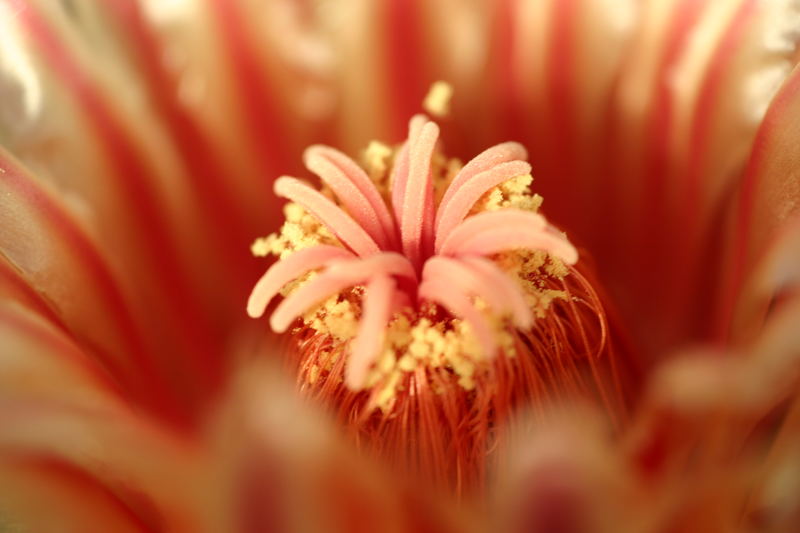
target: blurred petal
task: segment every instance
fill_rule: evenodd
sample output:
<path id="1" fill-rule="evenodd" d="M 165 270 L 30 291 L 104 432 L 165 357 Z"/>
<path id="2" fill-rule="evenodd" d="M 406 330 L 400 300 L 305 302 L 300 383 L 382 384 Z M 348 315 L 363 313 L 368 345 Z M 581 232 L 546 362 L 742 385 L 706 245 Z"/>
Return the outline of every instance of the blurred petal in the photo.
<path id="1" fill-rule="evenodd" d="M 598 419 L 598 413 L 566 411 L 554 409 L 545 420 L 528 420 L 526 430 L 518 432 L 515 442 L 504 462 L 504 467 L 499 473 L 500 484 L 494 497 L 500 525 L 507 531 L 539 531 L 571 533 L 614 531 L 642 531 L 644 510 L 641 499 L 634 491 L 636 487 L 634 478 L 624 463 L 624 457 L 613 447 L 608 431 Z"/>
<path id="2" fill-rule="evenodd" d="M 60 318 L 76 336 L 91 345 L 96 357 L 126 388 L 146 405 L 152 405 L 162 393 L 152 381 L 153 363 L 145 354 L 140 327 L 127 310 L 126 295 L 120 287 L 116 273 L 110 269 L 93 241 L 59 201 L 23 173 L 22 169 L 0 150 L 0 201 L 4 231 L 0 235 L 0 250 L 33 290 L 42 293 Z M 154 394 L 145 394 L 146 387 L 154 387 Z"/>
<path id="3" fill-rule="evenodd" d="M 453 514 L 423 487 L 406 487 L 395 477 L 387 477 L 373 464 L 356 455 L 326 419 L 306 405 L 288 388 L 274 368 L 263 364 L 250 364 L 239 376 L 228 399 L 211 427 L 212 447 L 222 459 L 216 481 L 207 495 L 213 506 L 221 511 L 211 531 L 322 531 L 329 532 L 376 531 L 398 532 L 411 531 L 455 531 L 462 519 Z"/>
<path id="4" fill-rule="evenodd" d="M 757 322 L 769 299 L 786 284 L 786 275 L 797 270 L 800 263 L 796 254 L 797 210 L 800 199 L 800 98 L 800 69 L 796 68 L 774 100 L 759 131 L 734 211 L 728 257 L 731 267 L 722 284 L 723 297 L 720 330 L 722 336 L 737 336 L 737 329 L 749 327 L 746 320 L 752 318 Z M 777 268 L 786 273 L 770 280 L 764 278 Z M 774 267 L 768 266 L 776 261 L 781 265 Z"/>
<path id="5" fill-rule="evenodd" d="M 196 452 L 142 419 L 119 399 L 118 390 L 105 371 L 84 353 L 66 334 L 37 316 L 13 304 L 4 304 L 0 309 L 0 450 L 0 487 L 3 509 L 10 517 L 38 530 L 57 531 L 66 523 L 72 532 L 88 527 L 93 517 L 101 524 L 108 520 L 116 527 L 112 531 L 155 529 L 153 522 L 167 522 L 177 530 L 197 531 L 193 528 L 182 529 L 191 514 L 192 478 L 197 472 Z"/>

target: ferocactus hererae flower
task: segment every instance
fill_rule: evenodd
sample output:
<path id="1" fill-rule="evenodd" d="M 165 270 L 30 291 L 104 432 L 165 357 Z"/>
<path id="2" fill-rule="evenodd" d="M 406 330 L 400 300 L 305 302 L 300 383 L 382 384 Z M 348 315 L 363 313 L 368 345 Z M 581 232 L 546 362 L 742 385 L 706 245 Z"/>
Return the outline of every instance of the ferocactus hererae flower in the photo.
<path id="1" fill-rule="evenodd" d="M 54 532 L 494 531 L 654 533 L 790 533 L 800 521 L 800 301 L 799 70 L 798 0 L 0 0 L 0 532 Z M 507 172 L 522 172 L 486 191 L 459 223 L 504 218 L 516 208 L 541 227 L 537 205 L 558 231 L 546 231 L 548 244 L 464 257 L 436 255 L 436 217 L 448 186 L 475 156 L 511 140 Z M 265 266 L 247 250 L 255 238 L 274 231 L 254 249 L 292 264 L 323 249 L 351 255 L 299 274 L 280 290 L 285 301 L 304 309 L 281 336 L 245 312 L 246 301 Z M 415 159 L 414 179 L 433 187 L 401 191 L 421 218 L 395 218 L 393 174 L 405 175 L 402 142 L 426 92 L 437 79 L 430 100 L 451 98 L 449 114 L 427 105 L 442 132 L 430 158 Z M 333 179 L 314 192 L 356 221 L 342 237 L 296 195 L 282 213 L 273 185 L 281 174 L 300 176 L 306 147 L 311 172 Z M 379 277 L 375 292 L 366 278 L 318 303 L 301 292 L 343 272 L 350 279 L 373 258 L 360 256 L 365 233 L 380 250 L 407 258 L 414 275 Z M 426 276 L 449 282 L 444 303 L 419 295 Z M 380 194 L 365 203 L 344 188 L 363 181 L 363 171 Z M 387 318 L 377 297 L 393 282 L 398 300 Z M 466 273 L 466 263 L 497 275 L 491 289 Z M 412 137 L 435 127 L 415 118 Z M 281 180 L 278 192 L 297 193 L 297 182 Z M 490 249 L 466 235 L 482 254 Z"/>
<path id="2" fill-rule="evenodd" d="M 531 177 L 525 149 L 513 141 L 493 146 L 462 166 L 457 160 L 447 160 L 438 147 L 439 127 L 421 114 L 410 121 L 408 139 L 398 150 L 374 142 L 365 153 L 369 173 L 341 152 L 317 145 L 305 151 L 306 167 L 320 177 L 335 201 L 293 177 L 282 177 L 275 182 L 275 193 L 292 201 L 285 209 L 288 219 L 279 233 L 254 243 L 257 254 L 271 252 L 281 257 L 254 286 L 247 312 L 257 318 L 284 286 L 286 296 L 269 319 L 273 330 L 282 334 L 302 315 L 302 325 L 293 333 L 300 385 L 336 408 L 338 415 L 370 447 L 382 450 L 405 468 L 416 462 L 423 473 L 458 485 L 474 485 L 488 463 L 485 454 L 514 406 L 542 402 L 544 389 L 560 388 L 575 401 L 593 387 L 601 395 L 612 394 L 597 373 L 598 359 L 614 357 L 605 334 L 605 314 L 587 281 L 572 266 L 578 261 L 578 250 L 537 212 L 542 200 L 530 192 Z M 408 421 L 424 411 L 428 413 L 414 425 Z"/>

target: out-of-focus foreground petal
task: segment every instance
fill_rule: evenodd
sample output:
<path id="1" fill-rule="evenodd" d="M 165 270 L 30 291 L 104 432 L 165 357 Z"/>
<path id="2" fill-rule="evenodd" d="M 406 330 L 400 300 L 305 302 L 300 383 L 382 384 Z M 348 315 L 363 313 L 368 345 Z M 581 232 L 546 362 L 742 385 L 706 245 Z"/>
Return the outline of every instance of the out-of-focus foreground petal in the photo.
<path id="1" fill-rule="evenodd" d="M 3 230 L 0 234 L 0 249 L 3 255 L 4 298 L 13 298 L 36 311 L 49 316 L 87 346 L 96 362 L 111 374 L 129 396 L 145 407 L 167 416 L 174 410 L 175 397 L 167 401 L 164 383 L 155 378 L 154 362 L 146 351 L 141 326 L 129 309 L 129 296 L 134 290 L 128 285 L 121 285 L 121 278 L 110 266 L 85 228 L 55 196 L 28 174 L 5 151 L 0 150 L 0 183 Z"/>
<path id="2" fill-rule="evenodd" d="M 555 408 L 550 410 L 546 418 L 532 418 L 519 424 L 526 430 L 516 432 L 514 441 L 498 474 L 496 491 L 492 498 L 495 513 L 491 529 L 520 533 L 529 531 L 582 533 L 611 531 L 623 533 L 645 531 L 647 516 L 642 495 L 637 492 L 635 473 L 625 461 L 624 456 L 614 447 L 609 426 L 604 426 L 603 417 L 597 412 Z"/>
<path id="3" fill-rule="evenodd" d="M 737 353 L 720 354 L 706 349 L 683 352 L 662 366 L 653 379 L 629 429 L 623 437 L 615 436 L 597 415 L 554 409 L 549 420 L 540 417 L 528 420 L 529 432 L 517 432 L 515 445 L 501 468 L 496 503 L 497 517 L 509 531 L 630 532 L 666 531 L 683 532 L 789 532 L 800 515 L 797 476 L 800 460 L 796 445 L 800 432 L 800 366 L 797 321 L 800 316 L 800 301 L 796 298 L 781 304 L 770 316 L 760 338 Z"/>
<path id="4" fill-rule="evenodd" d="M 215 456 L 224 458 L 217 466 L 213 490 L 208 493 L 209 504 L 220 510 L 219 521 L 212 530 L 221 532 L 304 531 L 346 532 L 357 531 L 397 532 L 414 531 L 473 531 L 468 515 L 459 515 L 425 487 L 404 487 L 398 479 L 384 476 L 375 464 L 356 456 L 352 447 L 339 437 L 328 420 L 303 403 L 271 365 L 256 364 L 248 367 L 235 381 L 233 392 L 216 416 L 216 423 L 210 427 L 210 442 Z"/>
<path id="5" fill-rule="evenodd" d="M 153 531 L 167 525 L 174 531 L 199 531 L 194 492 L 200 473 L 197 450 L 158 429 L 120 398 L 117 386 L 105 371 L 59 327 L 17 304 L 4 300 L 0 310 L 0 338 L 3 348 L 0 360 L 0 512 L 5 523 L 20 524 L 37 531 Z"/>
<path id="6" fill-rule="evenodd" d="M 450 511 L 424 489 L 404 487 L 381 474 L 337 437 L 329 422 L 303 404 L 273 366 L 248 366 L 232 383 L 228 397 L 222 401 L 205 430 L 188 439 L 143 416 L 116 396 L 115 388 L 66 335 L 41 318 L 12 304 L 0 308 L 0 336 L 3 346 L 0 407 L 0 520 L 40 531 L 174 531 L 179 532 L 350 531 L 471 531 L 466 518 Z"/>
<path id="7" fill-rule="evenodd" d="M 682 524 L 678 531 L 783 531 L 800 513 L 794 476 L 797 470 L 798 413 L 800 380 L 797 321 L 800 316 L 800 301 L 796 297 L 778 305 L 770 315 L 758 339 L 742 347 L 738 353 L 718 353 L 703 349 L 682 354 L 665 364 L 654 377 L 637 426 L 630 436 L 631 450 L 643 476 L 661 495 L 672 524 Z"/>
<path id="8" fill-rule="evenodd" d="M 225 350 L 231 331 L 252 326 L 241 320 L 241 303 L 258 271 L 247 250 L 254 237 L 277 223 L 277 203 L 265 209 L 272 178 L 299 165 L 301 149 L 312 141 L 324 140 L 322 115 L 297 114 L 304 88 L 324 100 L 319 77 L 324 77 L 325 62 L 310 43 L 302 61 L 286 50 L 302 37 L 302 15 L 287 12 L 288 2 L 271 3 L 268 17 L 256 6 L 243 2 L 78 1 L 64 2 L 3 0 L 0 4 L 0 95 L 0 143 L 28 168 L 28 178 L 46 183 L 95 239 L 103 259 L 129 285 L 125 304 L 146 333 L 145 349 L 157 362 L 157 372 L 183 399 L 184 418 L 196 418 L 208 404 L 208 390 L 218 390 L 231 364 Z M 275 42 L 261 42 L 262 35 L 274 36 Z"/>
<path id="9" fill-rule="evenodd" d="M 720 338 L 751 339 L 759 330 L 770 304 L 783 293 L 796 291 L 800 282 L 797 274 L 800 269 L 800 221 L 797 216 L 800 203 L 800 68 L 796 68 L 771 105 L 758 133 L 740 192 L 728 215 L 731 221 L 731 231 L 727 238 L 727 260 L 729 267 L 727 275 L 720 280 L 722 295 L 720 318 L 717 328 Z"/>

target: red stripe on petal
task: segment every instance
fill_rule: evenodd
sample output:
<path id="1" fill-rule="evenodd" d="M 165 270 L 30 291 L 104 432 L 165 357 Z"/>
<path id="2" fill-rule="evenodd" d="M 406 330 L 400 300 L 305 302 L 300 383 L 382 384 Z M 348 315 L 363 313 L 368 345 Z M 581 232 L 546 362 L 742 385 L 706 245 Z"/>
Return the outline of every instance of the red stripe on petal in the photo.
<path id="1" fill-rule="evenodd" d="M 221 376 L 218 343 L 209 333 L 213 330 L 199 311 L 201 307 L 188 285 L 177 255 L 175 243 L 168 237 L 170 225 L 163 213 L 165 208 L 155 195 L 155 189 L 150 186 L 150 173 L 144 158 L 112 109 L 110 101 L 99 93 L 99 89 L 69 54 L 53 30 L 41 16 L 32 9 L 21 11 L 20 18 L 37 48 L 83 109 L 85 117 L 108 158 L 119 188 L 128 200 L 146 244 L 150 248 L 149 257 L 160 282 L 160 292 L 165 295 L 164 302 L 171 307 L 163 316 L 164 320 L 173 321 L 170 329 L 177 334 L 185 347 L 184 360 L 192 364 L 194 376 L 203 380 L 206 385 L 219 383 Z"/>
<path id="2" fill-rule="evenodd" d="M 687 324 L 704 324 L 703 318 L 709 314 L 710 298 L 707 305 L 698 302 L 695 291 L 700 283 L 709 288 L 713 287 L 715 273 L 710 269 L 702 269 L 699 265 L 712 264 L 720 252 L 718 247 L 712 246 L 702 250 L 704 236 L 717 242 L 719 235 L 707 229 L 712 219 L 703 220 L 703 207 L 717 207 L 713 205 L 705 205 L 711 200 L 703 194 L 713 185 L 703 183 L 703 166 L 707 148 L 711 140 L 714 115 L 716 111 L 715 103 L 727 88 L 723 84 L 740 45 L 748 25 L 756 9 L 756 1 L 749 0 L 742 3 L 725 32 L 712 56 L 695 104 L 696 111 L 692 120 L 690 150 L 684 177 L 684 192 L 681 196 L 681 213 L 677 219 L 674 234 L 681 237 L 673 248 L 675 275 L 672 285 L 686 288 L 672 293 L 678 307 L 674 312 L 679 313 Z M 697 281 L 691 279 L 693 274 L 702 278 Z M 707 334 L 707 330 L 688 333 Z M 682 295 L 691 301 L 679 301 Z"/>
<path id="3" fill-rule="evenodd" d="M 92 310 L 113 328 L 91 331 L 92 317 L 63 316 L 64 321 L 79 337 L 87 339 L 94 345 L 102 340 L 103 346 L 95 346 L 103 356 L 103 361 L 118 380 L 132 389 L 138 399 L 162 416 L 168 416 L 172 400 L 167 400 L 162 387 L 163 383 L 157 380 L 154 366 L 145 349 L 141 331 L 131 314 L 124 296 L 110 269 L 93 243 L 71 216 L 49 195 L 38 186 L 33 178 L 28 176 L 0 148 L 0 173 L 4 195 L 9 200 L 24 206 L 42 218 L 42 224 L 54 241 L 64 246 L 59 267 L 74 270 L 74 274 L 86 280 L 81 297 L 82 302 L 96 303 L 97 307 Z M 30 228 L 19 236 L 27 239 Z M 102 320 L 96 326 L 104 328 Z"/>
<path id="4" fill-rule="evenodd" d="M 238 94 L 242 118 L 246 125 L 250 148 L 266 179 L 277 174 L 281 169 L 285 169 L 289 164 L 287 157 L 289 153 L 285 140 L 286 128 L 282 126 L 285 119 L 279 109 L 277 95 L 266 76 L 263 65 L 257 63 L 257 54 L 248 40 L 246 25 L 234 2 L 227 0 L 209 0 L 210 7 L 216 16 L 230 60 Z"/>
<path id="5" fill-rule="evenodd" d="M 37 291 L 33 287 L 13 265 L 4 257 L 0 255 L 0 292 L 4 299 L 15 301 L 45 318 L 63 330 L 68 331 L 67 327 L 56 313 L 50 303 Z"/>
<path id="6" fill-rule="evenodd" d="M 552 155 L 549 159 L 554 163 L 553 173 L 560 181 L 558 195 L 549 197 L 553 204 L 553 211 L 568 212 L 570 210 L 561 210 L 559 206 L 571 205 L 571 189 L 569 184 L 574 178 L 574 143 L 576 119 L 575 107 L 576 27 L 578 19 L 576 0 L 555 1 L 552 10 L 551 44 L 550 53 L 547 57 L 546 72 L 547 77 L 546 96 L 549 103 L 547 115 L 550 135 L 548 141 Z"/>
<path id="7" fill-rule="evenodd" d="M 716 329 L 716 339 L 723 343 L 729 338 L 738 299 L 748 276 L 781 224 L 797 213 L 797 163 L 800 158 L 797 141 L 800 136 L 797 125 L 800 114 L 800 67 L 796 67 L 773 100 L 756 135 L 741 186 L 739 201 L 733 227 L 732 248 L 728 262 L 732 265 L 729 276 L 725 279 L 721 301 L 719 322 Z"/>
<path id="8" fill-rule="evenodd" d="M 89 354 L 80 349 L 74 338 L 66 331 L 61 329 L 60 325 L 33 313 L 9 306 L 0 306 L 0 324 L 7 325 L 22 337 L 34 338 L 36 343 L 44 347 L 53 358 L 61 359 L 67 362 L 69 366 L 79 368 L 83 374 L 89 378 L 93 385 L 98 385 L 103 389 L 123 398 L 128 392 L 123 390 L 119 383 L 98 360 L 91 358 Z M 49 364 L 53 363 L 48 359 Z"/>
<path id="9" fill-rule="evenodd" d="M 136 54 L 151 97 L 160 117 L 164 122 L 187 170 L 187 175 L 194 181 L 192 191 L 196 194 L 207 219 L 214 223 L 207 224 L 207 230 L 215 236 L 214 241 L 219 249 L 219 256 L 231 270 L 228 276 L 232 283 L 239 283 L 241 293 L 246 291 L 247 280 L 252 274 L 252 263 L 242 251 L 247 249 L 251 236 L 240 210 L 236 208 L 236 201 L 230 191 L 230 167 L 224 164 L 224 157 L 215 146 L 213 141 L 202 131 L 202 127 L 178 100 L 175 84 L 163 67 L 159 46 L 153 33 L 144 21 L 139 4 L 128 0 L 116 0 L 108 3 L 108 8 L 116 18 L 120 29 L 129 32 L 131 38 L 136 45 L 133 50 Z M 253 187 L 261 192 L 267 192 L 265 187 Z"/>
<path id="10" fill-rule="evenodd" d="M 384 30 L 386 37 L 386 81 L 389 98 L 390 113 L 392 117 L 390 138 L 399 138 L 403 136 L 408 119 L 418 111 L 427 89 L 426 84 L 423 43 L 419 8 L 416 0 L 388 0 L 384 17 Z"/>

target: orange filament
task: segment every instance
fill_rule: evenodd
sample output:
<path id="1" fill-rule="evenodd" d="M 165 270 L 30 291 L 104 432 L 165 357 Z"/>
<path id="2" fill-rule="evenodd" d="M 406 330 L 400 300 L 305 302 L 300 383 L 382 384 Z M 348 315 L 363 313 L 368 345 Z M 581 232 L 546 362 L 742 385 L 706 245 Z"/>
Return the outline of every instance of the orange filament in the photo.
<path id="1" fill-rule="evenodd" d="M 570 274 L 561 281 L 552 280 L 552 286 L 566 291 L 568 298 L 555 301 L 546 315 L 536 320 L 531 329 L 514 331 L 514 355 L 500 353 L 475 376 L 476 386 L 469 391 L 458 384 L 458 376 L 450 369 L 442 367 L 419 367 L 403 377 L 390 409 L 375 409 L 376 390 L 354 391 L 345 384 L 346 346 L 308 327 L 298 328 L 294 333 L 288 359 L 296 370 L 298 387 L 312 398 L 328 408 L 365 452 L 374 454 L 403 472 L 455 490 L 457 494 L 465 495 L 483 487 L 487 477 L 503 456 L 505 430 L 513 429 L 513 415 L 519 407 L 531 408 L 535 416 L 544 417 L 553 405 L 587 402 L 604 406 L 611 419 L 617 423 L 625 416 L 625 399 L 617 367 L 620 357 L 613 341 L 603 303 L 582 274 L 580 266 L 570 268 Z"/>

